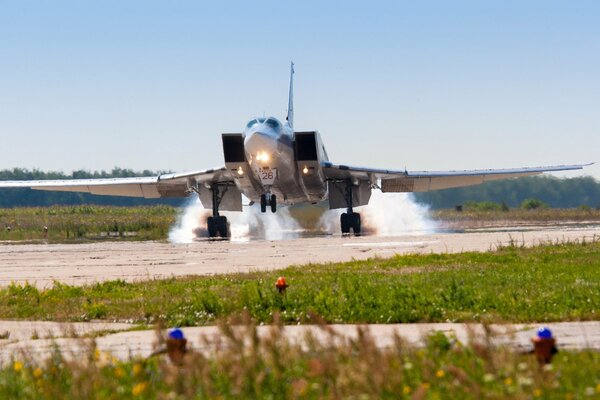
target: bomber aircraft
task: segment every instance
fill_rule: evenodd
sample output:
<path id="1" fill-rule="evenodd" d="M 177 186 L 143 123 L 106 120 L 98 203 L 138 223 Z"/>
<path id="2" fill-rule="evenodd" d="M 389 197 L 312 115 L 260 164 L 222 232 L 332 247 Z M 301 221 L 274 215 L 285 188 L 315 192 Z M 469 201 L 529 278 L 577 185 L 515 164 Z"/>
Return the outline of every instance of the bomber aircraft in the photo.
<path id="1" fill-rule="evenodd" d="M 110 195 L 152 198 L 186 197 L 194 193 L 198 195 L 203 207 L 212 210 L 212 215 L 207 220 L 207 229 L 210 237 L 230 237 L 229 225 L 225 216 L 220 215 L 220 211 L 242 211 L 242 193 L 253 203 L 259 202 L 263 214 L 268 209 L 275 214 L 279 204 L 290 205 L 301 203 L 315 203 L 328 200 L 330 209 L 346 208 L 346 212 L 341 214 L 340 222 L 342 234 L 361 234 L 361 217 L 353 208 L 368 204 L 372 189 L 379 189 L 383 192 L 420 192 L 474 185 L 493 180 L 534 175 L 544 172 L 582 169 L 586 164 L 520 168 L 453 171 L 420 171 L 392 170 L 334 164 L 330 161 L 318 131 L 294 131 L 293 86 L 294 64 L 291 63 L 288 110 L 284 123 L 273 117 L 258 117 L 250 120 L 241 133 L 222 133 L 224 166 L 218 168 L 191 172 L 163 174 L 159 176 L 127 178 L 26 181 L 0 181 L 0 188 L 14 188 L 25 187 L 39 190 L 83 192 L 99 195 Z"/>

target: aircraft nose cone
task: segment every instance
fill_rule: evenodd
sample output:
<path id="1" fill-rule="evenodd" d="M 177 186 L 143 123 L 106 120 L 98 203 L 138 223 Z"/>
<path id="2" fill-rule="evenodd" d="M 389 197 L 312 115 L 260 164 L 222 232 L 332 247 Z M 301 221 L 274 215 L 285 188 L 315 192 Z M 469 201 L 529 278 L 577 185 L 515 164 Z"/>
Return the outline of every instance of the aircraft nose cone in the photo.
<path id="1" fill-rule="evenodd" d="M 277 146 L 276 139 L 269 134 L 264 132 L 257 131 L 245 136 L 244 145 L 248 160 L 256 160 L 262 162 L 268 161 L 272 158 L 276 151 Z"/>

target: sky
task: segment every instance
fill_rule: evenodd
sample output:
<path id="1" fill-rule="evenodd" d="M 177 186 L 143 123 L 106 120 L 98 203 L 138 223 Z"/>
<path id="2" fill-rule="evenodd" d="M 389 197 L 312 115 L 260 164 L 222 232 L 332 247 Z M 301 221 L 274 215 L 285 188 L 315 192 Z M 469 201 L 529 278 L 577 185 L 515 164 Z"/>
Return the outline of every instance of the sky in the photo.
<path id="1" fill-rule="evenodd" d="M 109 170 L 114 167 L 184 172 L 223 165 L 220 133 L 241 132 L 247 121 L 256 116 L 270 115 L 285 119 L 290 61 L 295 61 L 295 130 L 319 130 L 333 162 L 362 166 L 415 170 L 448 170 L 553 165 L 600 161 L 600 1 L 246 1 L 60 1 L 0 0 L 0 169 L 18 167 L 69 172 L 73 170 Z M 556 176 L 591 175 L 600 180 L 600 163 L 580 171 Z"/>

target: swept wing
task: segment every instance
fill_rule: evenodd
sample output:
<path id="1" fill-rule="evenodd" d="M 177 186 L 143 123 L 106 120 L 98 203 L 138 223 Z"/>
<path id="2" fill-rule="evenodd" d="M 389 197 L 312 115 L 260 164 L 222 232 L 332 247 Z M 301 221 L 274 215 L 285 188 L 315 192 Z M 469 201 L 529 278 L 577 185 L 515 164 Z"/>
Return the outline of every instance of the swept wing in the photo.
<path id="1" fill-rule="evenodd" d="M 581 169 L 592 164 L 583 164 L 502 169 L 467 170 L 457 171 L 408 171 L 377 169 L 333 164 L 329 162 L 323 162 L 322 166 L 326 177 L 331 180 L 356 179 L 362 181 L 368 181 L 372 184 L 376 184 L 381 179 L 381 192 L 423 192 L 481 184 L 488 181 L 527 176 L 548 172 L 574 170 Z"/>
<path id="2" fill-rule="evenodd" d="M 216 169 L 172 174 L 163 174 L 158 176 L 144 177 L 93 179 L 49 180 L 27 181 L 0 181 L 0 188 L 28 188 L 39 190 L 76 192 L 82 192 L 100 195 L 137 197 L 151 198 L 186 197 L 191 193 L 190 188 L 206 183 L 222 183 L 233 182 L 229 172 L 224 166 Z"/>

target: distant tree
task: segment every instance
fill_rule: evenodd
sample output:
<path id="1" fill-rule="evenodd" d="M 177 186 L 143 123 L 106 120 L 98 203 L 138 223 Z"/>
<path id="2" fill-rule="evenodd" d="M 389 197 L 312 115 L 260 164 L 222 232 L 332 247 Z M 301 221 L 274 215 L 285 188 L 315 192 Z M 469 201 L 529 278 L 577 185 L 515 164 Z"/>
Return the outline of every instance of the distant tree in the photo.
<path id="1" fill-rule="evenodd" d="M 548 205 L 541 201 L 542 200 L 530 198 L 525 200 L 521 203 L 520 208 L 528 210 L 543 208 L 548 208 Z"/>

